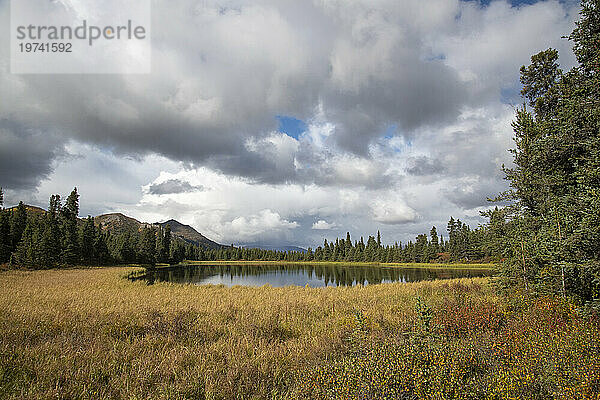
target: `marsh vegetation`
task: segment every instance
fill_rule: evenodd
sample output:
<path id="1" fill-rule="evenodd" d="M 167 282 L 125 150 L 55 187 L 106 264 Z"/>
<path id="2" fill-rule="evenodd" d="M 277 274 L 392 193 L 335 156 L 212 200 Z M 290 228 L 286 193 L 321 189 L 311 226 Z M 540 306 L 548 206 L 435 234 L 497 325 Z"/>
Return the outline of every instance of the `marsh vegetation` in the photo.
<path id="1" fill-rule="evenodd" d="M 191 399 L 278 398 L 489 398 L 594 398 L 599 392 L 600 367 L 598 319 L 578 314 L 570 304 L 547 298 L 534 299 L 514 298 L 510 301 L 498 296 L 487 278 L 476 278 L 317 289 L 301 287 L 236 287 L 133 283 L 123 278 L 131 268 L 86 269 L 2 272 L 0 286 L 0 398 L 187 398 Z"/>

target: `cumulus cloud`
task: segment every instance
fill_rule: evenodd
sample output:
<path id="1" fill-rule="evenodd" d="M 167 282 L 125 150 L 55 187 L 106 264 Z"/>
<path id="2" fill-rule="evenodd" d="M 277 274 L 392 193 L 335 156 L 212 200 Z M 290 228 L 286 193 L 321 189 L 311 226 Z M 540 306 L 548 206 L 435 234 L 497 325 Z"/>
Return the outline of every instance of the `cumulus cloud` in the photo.
<path id="1" fill-rule="evenodd" d="M 511 162 L 513 103 L 518 103 L 518 69 L 535 53 L 550 47 L 559 48 L 563 70 L 574 64 L 569 42 L 560 38 L 572 30 L 578 9 L 576 2 L 550 0 L 514 7 L 507 1 L 496 0 L 483 7 L 479 2 L 451 0 L 380 0 L 302 2 L 283 0 L 218 0 L 166 2 L 153 1 L 152 74 L 145 75 L 17 75 L 8 73 L 8 40 L 0 41 L 0 99 L 7 99 L 0 108 L 0 185 L 10 189 L 7 194 L 38 188 L 31 201 L 54 192 L 66 193 L 75 185 L 99 200 L 84 211 L 122 210 L 148 222 L 174 217 L 223 242 L 268 240 L 310 245 L 321 242 L 320 222 L 335 221 L 326 232 L 338 235 L 337 228 L 366 235 L 381 228 L 382 234 L 405 239 L 443 223 L 449 215 L 469 214 L 470 222 L 478 223 L 476 210 L 487 206 L 486 199 L 507 188 L 500 166 Z M 293 137 L 278 131 L 278 116 L 289 116 L 303 121 L 307 130 Z M 0 1 L 0 21 L 9 26 L 9 1 Z"/>
<path id="2" fill-rule="evenodd" d="M 53 132 L 43 131 L 6 119 L 0 119 L 0 186 L 11 189 L 24 189 L 31 190 L 36 188 L 42 179 L 46 178 L 52 173 L 55 159 L 64 155 L 64 141 Z"/>
<path id="3" fill-rule="evenodd" d="M 166 194 L 174 194 L 191 192 L 200 190 L 204 190 L 202 186 L 193 186 L 188 182 L 184 182 L 177 179 L 171 179 L 158 183 L 156 183 L 149 185 L 148 190 L 149 193 L 157 195 Z"/>
<path id="4" fill-rule="evenodd" d="M 418 218 L 418 214 L 414 210 L 407 206 L 404 202 L 396 200 L 397 201 L 387 201 L 383 199 L 378 199 L 372 204 L 371 209 L 372 214 L 375 221 L 390 225 L 399 224 L 404 224 L 409 222 L 413 222 Z"/>
<path id="5" fill-rule="evenodd" d="M 208 165 L 224 172 L 271 183 L 294 182 L 323 182 L 319 162 L 331 159 L 321 149 L 314 154 L 310 146 L 299 144 L 273 134 L 277 115 L 290 115 L 308 121 L 320 117 L 333 128 L 324 143 L 342 161 L 353 156 L 359 169 L 346 174 L 326 162 L 324 167 L 338 173 L 344 184 L 349 177 L 371 182 L 373 178 L 363 159 L 372 160 L 370 147 L 392 123 L 402 136 L 413 137 L 426 128 L 442 127 L 456 120 L 465 108 L 498 100 L 498 90 L 515 83 L 519 67 L 534 52 L 554 44 L 567 54 L 568 43 L 559 39 L 571 29 L 576 9 L 553 0 L 515 8 L 503 1 L 495 1 L 485 8 L 474 2 L 408 0 L 400 5 L 394 0 L 345 2 L 235 1 L 184 1 L 176 3 L 163 1 L 153 2 L 153 72 L 149 75 L 70 76 L 10 75 L 6 61 L 0 67 L 0 97 L 12 100 L 3 104 L 0 117 L 41 132 L 57 131 L 65 138 L 111 148 L 115 153 L 144 155 L 155 152 L 171 159 Z M 0 17 L 8 23 L 8 2 L 1 2 Z M 8 40 L 0 44 L 2 59 L 7 60 Z M 313 161 L 310 168 L 298 169 L 301 159 Z M 27 176 L 21 182 L 18 177 L 11 185 L 30 184 Z M 11 176 L 27 173 L 9 166 Z M 39 177 L 44 177 L 48 169 L 40 168 Z"/>
<path id="6" fill-rule="evenodd" d="M 328 223 L 327 221 L 323 220 L 318 220 L 317 222 L 313 223 L 312 228 L 314 230 L 330 230 L 338 226 L 334 223 Z"/>
<path id="7" fill-rule="evenodd" d="M 238 217 L 231 221 L 225 228 L 231 230 L 231 233 L 240 240 L 255 240 L 262 236 L 267 232 L 268 235 L 277 234 L 282 231 L 298 228 L 298 223 L 293 221 L 291 222 L 285 219 L 282 219 L 279 214 L 268 209 L 260 211 L 258 214 Z"/>
<path id="8" fill-rule="evenodd" d="M 175 172 L 163 172 L 149 185 L 172 180 L 186 182 L 193 187 L 200 187 L 204 189 L 175 194 L 153 194 L 146 190 L 138 203 L 125 209 L 126 213 L 145 221 L 154 221 L 170 217 L 192 226 L 209 237 L 220 242 L 242 244 L 259 242 L 290 243 L 314 246 L 322 241 L 322 233 L 326 227 L 328 233 L 341 234 L 347 230 L 365 235 L 371 232 L 374 221 L 370 212 L 374 198 L 385 202 L 386 215 L 381 216 L 390 227 L 389 232 L 399 233 L 396 223 L 415 219 L 414 211 L 403 200 L 404 194 L 393 188 L 380 189 L 368 188 L 342 188 L 331 186 L 256 183 L 243 178 L 232 176 L 204 167 L 189 169 L 182 168 Z"/>
<path id="9" fill-rule="evenodd" d="M 438 174 L 442 172 L 443 168 L 439 160 L 430 158 L 426 156 L 416 156 L 418 157 L 413 157 L 408 160 L 409 166 L 407 169 L 407 173 L 411 175 L 422 176 L 427 175 Z"/>

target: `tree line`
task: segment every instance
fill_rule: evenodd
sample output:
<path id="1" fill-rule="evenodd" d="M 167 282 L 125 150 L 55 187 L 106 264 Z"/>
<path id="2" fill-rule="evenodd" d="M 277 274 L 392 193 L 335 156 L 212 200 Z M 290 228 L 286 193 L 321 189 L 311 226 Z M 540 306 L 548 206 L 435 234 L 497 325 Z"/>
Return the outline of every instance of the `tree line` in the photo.
<path id="1" fill-rule="evenodd" d="M 448 241 L 438 234 L 435 226 L 428 234 L 418 235 L 415 241 L 404 244 L 397 242 L 393 245 L 382 245 L 380 234 L 363 239 L 352 241 L 349 233 L 343 238 L 326 241 L 315 249 L 310 248 L 306 251 L 281 251 L 225 246 L 218 249 L 207 249 L 173 236 L 169 225 L 146 225 L 139 229 L 132 229 L 119 232 L 110 232 L 94 223 L 94 218 L 89 216 L 85 219 L 78 218 L 79 208 L 79 195 L 75 187 L 63 204 L 60 195 L 51 195 L 47 212 L 29 212 L 23 202 L 10 210 L 0 209 L 0 263 L 33 268 L 47 268 L 77 265 L 136 264 L 153 265 L 157 263 L 178 263 L 184 260 L 250 260 L 377 262 L 387 263 L 469 261 L 489 259 L 495 255 L 485 246 L 487 229 L 483 226 L 473 230 L 466 224 L 451 217 L 447 225 Z"/>
<path id="2" fill-rule="evenodd" d="M 392 245 L 382 245 L 380 232 L 375 236 L 368 236 L 366 244 L 363 237 L 358 240 L 352 241 L 350 233 L 346 233 L 346 238 L 337 238 L 333 241 L 324 240 L 324 244 L 315 249 L 309 248 L 306 252 L 296 251 L 281 251 L 230 247 L 219 249 L 205 250 L 199 249 L 198 260 L 231 260 L 300 261 L 366 262 L 393 263 L 467 262 L 488 261 L 498 255 L 493 252 L 494 246 L 490 246 L 487 227 L 481 226 L 473 230 L 466 224 L 451 217 L 447 226 L 448 240 L 444 240 L 443 236 L 438 234 L 435 225 L 428 234 L 419 234 L 415 240 L 406 243 L 396 242 Z"/>
<path id="3" fill-rule="evenodd" d="M 145 226 L 140 230 L 128 230 L 118 233 L 107 232 L 94 223 L 94 219 L 90 215 L 85 219 L 78 218 L 79 208 L 79 195 L 76 188 L 72 191 L 63 204 L 60 195 L 51 195 L 48 210 L 44 212 L 28 211 L 23 202 L 8 211 L 3 208 L 3 193 L 0 187 L 0 264 L 4 263 L 31 268 L 48 268 L 78 265 L 98 265 L 130 263 L 140 264 L 177 263 L 187 258 L 196 259 L 199 247 L 172 236 L 169 226 L 164 227 L 151 225 Z"/>
<path id="4" fill-rule="evenodd" d="M 565 73 L 558 67 L 558 51 L 549 49 L 532 56 L 530 65 L 520 68 L 524 105 L 517 109 L 514 130 L 513 166 L 504 168 L 511 189 L 497 197 L 510 205 L 483 212 L 489 223 L 474 229 L 451 217 L 447 227 L 448 239 L 439 238 L 435 226 L 428 234 L 421 234 L 412 242 L 383 246 L 379 235 L 352 241 L 349 235 L 305 252 L 287 252 L 229 247 L 207 250 L 172 239 L 169 231 L 154 227 L 113 236 L 96 228 L 89 217 L 82 225 L 77 219 L 78 197 L 75 189 L 62 206 L 58 195 L 51 198 L 48 212 L 40 216 L 29 215 L 22 204 L 11 212 L 0 211 L 0 261 L 43 267 L 65 264 L 102 262 L 176 262 L 183 259 L 216 260 L 253 260 L 403 262 L 453 261 L 487 259 L 501 259 L 498 284 L 507 289 L 520 289 L 531 295 L 558 294 L 600 309 L 600 0 L 581 0 L 581 17 L 568 39 L 572 41 L 577 65 Z"/>
<path id="5" fill-rule="evenodd" d="M 600 0 L 583 0 L 581 4 L 580 19 L 568 38 L 573 44 L 577 65 L 565 73 L 558 66 L 558 52 L 552 48 L 531 56 L 531 64 L 520 68 L 524 105 L 516 110 L 516 118 L 513 124 L 515 147 L 512 151 L 515 166 L 504 170 L 512 188 L 498 198 L 510 201 L 511 205 L 487 214 L 490 218 L 488 228 L 495 239 L 495 246 L 506 260 L 500 267 L 501 283 L 506 288 L 519 288 L 532 295 L 558 294 L 595 308 L 600 307 Z"/>

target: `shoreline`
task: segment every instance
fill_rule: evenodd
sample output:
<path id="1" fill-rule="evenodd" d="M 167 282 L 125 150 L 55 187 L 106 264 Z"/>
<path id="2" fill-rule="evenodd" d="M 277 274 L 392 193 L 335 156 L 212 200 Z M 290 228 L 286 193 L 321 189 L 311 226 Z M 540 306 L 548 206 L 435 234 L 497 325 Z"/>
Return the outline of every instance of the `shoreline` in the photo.
<path id="1" fill-rule="evenodd" d="M 222 260 L 216 261 L 186 261 L 180 265 L 222 265 L 226 264 L 231 265 L 262 265 L 266 264 L 281 265 L 308 264 L 306 265 L 341 266 L 388 267 L 397 268 L 412 268 L 433 269 L 437 268 L 450 269 L 494 269 L 497 264 L 489 263 L 475 263 L 471 264 L 459 263 L 390 263 L 368 262 L 323 261 L 265 261 L 257 260 L 253 261 L 241 260 L 230 261 Z M 176 265 L 168 267 L 175 267 Z"/>

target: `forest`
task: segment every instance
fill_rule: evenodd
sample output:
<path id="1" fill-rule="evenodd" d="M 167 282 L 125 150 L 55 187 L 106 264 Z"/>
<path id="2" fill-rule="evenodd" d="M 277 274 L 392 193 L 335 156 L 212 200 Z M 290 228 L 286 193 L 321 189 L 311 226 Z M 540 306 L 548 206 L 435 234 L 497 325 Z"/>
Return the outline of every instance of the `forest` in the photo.
<path id="1" fill-rule="evenodd" d="M 209 250 L 184 241 L 167 226 L 146 223 L 138 229 L 120 231 L 103 228 L 91 217 L 79 218 L 79 194 L 75 188 L 65 199 L 52 195 L 47 211 L 22 204 L 5 210 L 0 192 L 0 398 L 13 399 L 313 399 L 391 399 L 414 400 L 445 399 L 600 399 L 600 49 L 600 0 L 581 0 L 580 17 L 569 37 L 578 64 L 566 71 L 559 69 L 559 52 L 551 48 L 532 55 L 530 64 L 520 67 L 523 104 L 515 109 L 513 163 L 502 167 L 510 189 L 497 195 L 483 216 L 486 222 L 474 228 L 451 216 L 446 227 L 433 227 L 409 242 L 384 245 L 380 233 L 362 239 L 348 234 L 303 252 L 282 252 L 227 246 Z M 374 262 L 494 262 L 494 276 L 332 287 L 202 284 L 132 281 L 127 276 L 143 276 L 155 264 L 178 263 L 184 260 L 252 260 Z M 366 275 L 374 273 L 372 265 L 328 265 L 340 270 L 358 268 Z M 174 273 L 169 267 L 152 271 Z M 107 268 L 76 268 L 101 265 Z M 207 265 L 192 265 L 199 271 Z"/>
<path id="2" fill-rule="evenodd" d="M 82 219 L 77 217 L 79 210 L 79 196 L 76 187 L 62 204 L 60 195 L 51 196 L 47 212 L 29 212 L 23 202 L 13 208 L 0 210 L 0 263 L 29 268 L 44 268 L 83 265 L 137 264 L 152 265 L 159 263 L 175 264 L 187 260 L 229 260 L 371 262 L 392 263 L 462 262 L 490 261 L 495 258 L 494 245 L 489 241 L 488 229 L 483 226 L 473 229 L 458 219 L 450 218 L 447 227 L 448 241 L 433 226 L 429 234 L 419 234 L 415 240 L 404 244 L 397 242 L 392 245 L 383 245 L 380 233 L 375 236 L 369 236 L 365 244 L 363 237 L 353 242 L 349 233 L 343 238 L 326 241 L 315 249 L 309 248 L 305 251 L 281 251 L 229 246 L 223 246 L 219 249 L 210 249 L 173 237 L 169 226 L 151 225 L 119 232 L 110 232 L 95 224 L 92 216 Z"/>
<path id="3" fill-rule="evenodd" d="M 600 81 L 599 63 L 600 19 L 596 1 L 582 1 L 581 18 L 570 35 L 578 65 L 565 72 L 558 67 L 558 51 L 551 48 L 531 56 L 531 64 L 520 69 L 524 105 L 517 109 L 513 124 L 514 134 L 513 165 L 503 168 L 511 189 L 495 198 L 509 204 L 483 212 L 489 222 L 474 229 L 451 217 L 447 227 L 448 240 L 441 238 L 435 227 L 412 242 L 383 246 L 379 235 L 352 241 L 350 234 L 304 252 L 284 252 L 230 247 L 208 250 L 173 238 L 169 230 L 151 225 L 141 230 L 111 234 L 94 225 L 93 218 L 79 219 L 79 196 L 75 188 L 62 204 L 59 194 L 51 196 L 47 212 L 30 214 L 22 202 L 15 208 L 0 211 L 0 262 L 15 266 L 42 268 L 76 265 L 179 263 L 183 260 L 250 260 L 408 262 L 499 260 L 499 280 L 505 288 L 521 288 L 532 294 L 558 294 L 570 297 L 583 304 L 597 305 L 600 294 Z"/>

